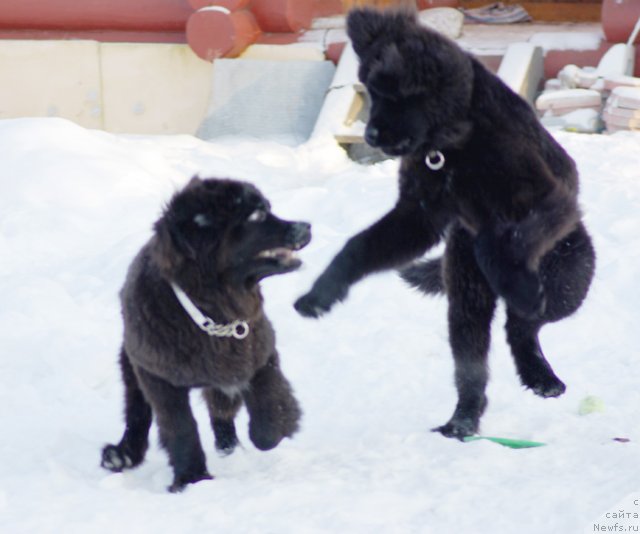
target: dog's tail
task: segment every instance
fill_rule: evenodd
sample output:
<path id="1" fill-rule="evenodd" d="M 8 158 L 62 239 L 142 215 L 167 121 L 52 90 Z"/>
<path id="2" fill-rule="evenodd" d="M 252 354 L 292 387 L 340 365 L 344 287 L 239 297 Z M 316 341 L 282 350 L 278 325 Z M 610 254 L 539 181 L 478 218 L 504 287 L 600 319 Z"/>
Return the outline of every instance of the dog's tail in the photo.
<path id="1" fill-rule="evenodd" d="M 404 281 L 413 287 L 427 294 L 433 295 L 444 294 L 445 290 L 442 274 L 442 258 L 437 258 L 414 263 L 400 270 L 400 275 Z"/>

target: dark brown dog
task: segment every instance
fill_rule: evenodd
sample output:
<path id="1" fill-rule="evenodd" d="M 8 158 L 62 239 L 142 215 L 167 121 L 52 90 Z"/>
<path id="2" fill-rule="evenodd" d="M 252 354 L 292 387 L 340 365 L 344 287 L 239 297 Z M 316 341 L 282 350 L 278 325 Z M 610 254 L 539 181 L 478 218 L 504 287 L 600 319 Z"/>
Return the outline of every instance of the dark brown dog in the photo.
<path id="1" fill-rule="evenodd" d="M 259 283 L 264 277 L 294 271 L 302 263 L 292 254 L 310 241 L 310 224 L 280 220 L 271 213 L 269 203 L 254 186 L 239 181 L 195 178 L 173 197 L 161 218 L 156 222 L 154 235 L 138 254 L 130 267 L 121 295 L 124 324 L 124 339 L 120 362 L 125 389 L 125 432 L 118 444 L 104 446 L 101 466 L 116 472 L 135 467 L 144 460 L 153 413 L 158 424 L 161 443 L 167 451 L 175 476 L 169 491 L 179 491 L 187 484 L 210 478 L 189 402 L 189 390 L 195 387 L 202 388 L 211 419 L 217 450 L 230 453 L 238 442 L 233 419 L 244 402 L 250 416 L 249 437 L 258 449 L 269 450 L 298 430 L 300 410 L 289 383 L 280 370 L 273 327 L 264 313 Z"/>

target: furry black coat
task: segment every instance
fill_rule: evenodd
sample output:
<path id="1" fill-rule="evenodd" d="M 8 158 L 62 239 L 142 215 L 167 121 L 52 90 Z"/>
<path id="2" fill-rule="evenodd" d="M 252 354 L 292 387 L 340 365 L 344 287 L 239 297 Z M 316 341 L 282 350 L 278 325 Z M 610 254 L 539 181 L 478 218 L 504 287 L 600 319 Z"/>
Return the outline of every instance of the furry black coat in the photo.
<path id="1" fill-rule="evenodd" d="M 303 316 L 318 317 L 347 296 L 349 286 L 372 272 L 402 267 L 445 239 L 447 244 L 444 258 L 407 268 L 405 278 L 413 285 L 429 292 L 445 292 L 449 302 L 449 335 L 456 366 L 458 404 L 450 421 L 437 429 L 445 435 L 461 439 L 476 432 L 487 401 L 484 392 L 488 378 L 487 359 L 491 323 L 498 297 L 508 305 L 507 335 L 522 383 L 543 397 L 562 395 L 566 386 L 555 376 L 538 343 L 538 332 L 543 324 L 568 316 L 578 308 L 585 297 L 594 272 L 595 255 L 578 206 L 578 175 L 572 158 L 541 125 L 531 107 L 473 57 L 449 39 L 419 24 L 413 13 L 363 9 L 350 12 L 346 28 L 360 62 L 359 76 L 368 91 L 371 107 L 365 134 L 366 142 L 388 154 L 401 157 L 398 200 L 393 209 L 374 224 L 349 240 L 309 290 L 294 305 Z"/>

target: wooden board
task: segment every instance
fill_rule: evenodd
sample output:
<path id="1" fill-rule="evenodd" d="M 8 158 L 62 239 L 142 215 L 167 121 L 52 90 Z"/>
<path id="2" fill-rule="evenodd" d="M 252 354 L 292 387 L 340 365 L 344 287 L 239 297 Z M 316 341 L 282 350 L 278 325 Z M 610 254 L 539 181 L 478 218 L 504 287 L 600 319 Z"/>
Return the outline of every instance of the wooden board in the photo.
<path id="1" fill-rule="evenodd" d="M 580 2 L 521 2 L 513 0 L 502 0 L 506 4 L 517 4 L 522 6 L 535 21 L 556 22 L 565 22 L 570 21 L 575 22 L 600 21 L 602 8 L 600 1 Z M 459 3 L 464 8 L 472 8 L 483 7 L 490 3 L 486 0 L 464 0 Z"/>

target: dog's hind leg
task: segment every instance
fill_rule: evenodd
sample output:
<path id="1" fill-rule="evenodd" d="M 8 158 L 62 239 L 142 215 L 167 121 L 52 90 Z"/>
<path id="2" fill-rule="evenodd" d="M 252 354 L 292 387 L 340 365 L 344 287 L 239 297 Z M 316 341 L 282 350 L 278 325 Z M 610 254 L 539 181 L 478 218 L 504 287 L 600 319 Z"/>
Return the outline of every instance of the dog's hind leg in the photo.
<path id="1" fill-rule="evenodd" d="M 582 223 L 579 223 L 575 230 L 556 243 L 553 249 L 542 258 L 540 264 L 540 277 L 546 297 L 547 305 L 542 319 L 544 323 L 554 322 L 567 317 L 575 312 L 583 302 L 588 292 L 595 270 L 595 253 L 590 237 Z"/>
<path id="2" fill-rule="evenodd" d="M 199 438 L 196 421 L 191 410 L 189 402 L 189 388 L 183 387 L 177 387 L 147 372 L 141 368 L 137 368 L 136 373 L 146 397 L 151 405 L 158 425 L 161 445 L 167 450 L 174 474 L 174 481 L 168 489 L 172 492 L 181 491 L 187 484 L 213 478 L 207 471 L 205 456 Z"/>
<path id="3" fill-rule="evenodd" d="M 301 411 L 289 383 L 280 370 L 278 356 L 274 353 L 265 366 L 258 370 L 252 379 L 249 388 L 242 392 L 250 418 L 249 431 L 249 436 L 253 444 L 259 449 L 265 451 L 276 447 L 284 437 L 291 437 L 298 429 L 298 422 L 301 416 Z"/>
<path id="4" fill-rule="evenodd" d="M 458 394 L 458 401 L 454 412 L 449 422 L 442 426 L 434 429 L 447 437 L 463 438 L 476 433 L 479 427 L 480 418 L 487 405 L 485 390 L 488 380 L 487 358 L 490 342 L 490 327 L 495 308 L 496 298 L 476 264 L 473 257 L 471 237 L 465 230 L 458 229 L 448 240 L 445 259 L 445 282 L 449 303 L 448 317 L 450 342 L 455 364 L 455 382 Z"/>
<path id="5" fill-rule="evenodd" d="M 506 328 L 508 341 L 511 347 L 517 370 L 523 384 L 539 396 L 546 397 L 556 397 L 564 393 L 566 386 L 555 374 L 544 356 L 538 341 L 538 332 L 545 323 L 558 321 L 570 315 L 577 310 L 585 298 L 593 276 L 595 265 L 595 253 L 589 237 L 583 225 L 579 224 L 575 230 L 556 244 L 553 249 L 542 258 L 540 265 L 540 275 L 546 299 L 545 313 L 537 320 L 522 319 L 508 308 Z"/>
<path id="6" fill-rule="evenodd" d="M 207 388 L 202 391 L 206 402 L 215 439 L 215 447 L 221 454 L 226 455 L 231 454 L 237 445 L 238 441 L 234 421 L 236 415 L 242 404 L 242 397 L 238 394 L 233 396 L 229 396 L 221 391 L 214 388 Z"/>
<path id="7" fill-rule="evenodd" d="M 506 327 L 508 344 L 510 344 L 517 371 L 523 385 L 531 390 L 537 395 L 543 397 L 558 397 L 565 392 L 566 386 L 555 374 L 543 353 L 538 340 L 538 333 L 541 323 L 523 319 L 508 309 Z"/>
<path id="8" fill-rule="evenodd" d="M 123 347 L 120 354 L 120 366 L 125 389 L 125 430 L 120 442 L 116 445 L 109 444 L 103 448 L 102 453 L 101 466 L 109 470 L 116 472 L 135 467 L 143 461 L 148 445 L 148 435 L 152 420 L 151 406 L 146 401 L 138 383 L 135 373 Z"/>

